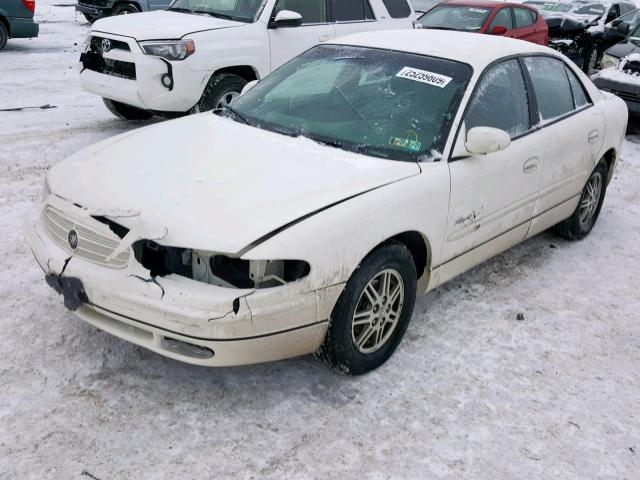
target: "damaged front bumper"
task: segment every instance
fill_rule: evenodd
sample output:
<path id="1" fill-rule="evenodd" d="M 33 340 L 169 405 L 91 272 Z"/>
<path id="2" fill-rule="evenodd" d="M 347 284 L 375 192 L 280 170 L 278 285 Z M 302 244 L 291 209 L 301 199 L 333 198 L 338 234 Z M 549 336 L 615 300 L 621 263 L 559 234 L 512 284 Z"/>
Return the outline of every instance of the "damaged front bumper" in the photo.
<path id="1" fill-rule="evenodd" d="M 25 221 L 25 234 L 29 245 L 49 284 L 65 297 L 65 304 L 82 319 L 102 330 L 165 356 L 192 364 L 208 366 L 230 366 L 278 360 L 315 352 L 321 345 L 325 335 L 331 310 L 343 288 L 343 284 L 317 290 L 302 291 L 297 283 L 263 290 L 228 288 L 203 283 L 174 274 L 155 278 L 132 255 L 124 256 L 129 260 L 116 268 L 110 268 L 79 256 L 71 247 L 64 248 L 53 240 L 45 225 L 44 215 L 47 207 L 51 205 L 77 221 L 79 230 L 92 220 L 86 211 L 51 194 L 44 205 L 39 207 Z M 105 227 L 96 220 L 95 229 Z"/>

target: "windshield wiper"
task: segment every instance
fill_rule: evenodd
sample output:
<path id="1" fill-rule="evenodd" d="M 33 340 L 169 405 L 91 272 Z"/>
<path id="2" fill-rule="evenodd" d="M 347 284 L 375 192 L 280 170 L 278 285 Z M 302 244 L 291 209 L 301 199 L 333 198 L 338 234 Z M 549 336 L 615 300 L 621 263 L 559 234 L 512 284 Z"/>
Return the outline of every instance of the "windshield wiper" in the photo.
<path id="1" fill-rule="evenodd" d="M 185 13 L 192 13 L 192 10 L 186 8 L 178 7 L 171 7 L 166 9 L 169 11 L 173 11 Z"/>
<path id="2" fill-rule="evenodd" d="M 229 106 L 223 106 L 221 110 L 224 111 L 230 112 L 234 117 L 242 123 L 246 124 L 247 125 L 252 125 L 250 121 L 242 114 L 233 108 Z"/>
<path id="3" fill-rule="evenodd" d="M 212 11 L 206 10 L 193 10 L 192 13 L 197 14 L 204 14 L 209 15 L 213 17 L 218 18 L 229 20 L 233 20 L 234 18 L 232 16 Z"/>

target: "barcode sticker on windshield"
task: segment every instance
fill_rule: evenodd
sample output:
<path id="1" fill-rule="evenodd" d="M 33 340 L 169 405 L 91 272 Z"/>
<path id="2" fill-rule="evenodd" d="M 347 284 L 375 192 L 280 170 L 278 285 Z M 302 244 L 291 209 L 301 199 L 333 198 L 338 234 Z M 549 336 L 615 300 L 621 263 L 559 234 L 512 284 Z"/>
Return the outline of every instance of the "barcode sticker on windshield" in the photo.
<path id="1" fill-rule="evenodd" d="M 395 76 L 408 79 L 442 88 L 446 87 L 453 78 L 446 76 L 431 72 L 409 67 L 405 67 Z"/>
<path id="2" fill-rule="evenodd" d="M 469 11 L 476 13 L 480 13 L 483 14 L 488 12 L 489 11 L 485 9 L 473 8 L 469 8 Z"/>

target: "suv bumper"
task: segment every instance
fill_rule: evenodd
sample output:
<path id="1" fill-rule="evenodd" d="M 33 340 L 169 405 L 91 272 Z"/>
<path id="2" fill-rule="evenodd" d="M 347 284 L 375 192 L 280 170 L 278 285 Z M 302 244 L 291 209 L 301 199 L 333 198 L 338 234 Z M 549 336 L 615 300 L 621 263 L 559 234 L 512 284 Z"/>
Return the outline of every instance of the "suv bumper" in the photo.
<path id="1" fill-rule="evenodd" d="M 188 60 L 171 62 L 169 66 L 163 59 L 145 54 L 135 40 L 128 37 L 100 33 L 93 36 L 117 41 L 128 46 L 129 51 L 117 48 L 100 54 L 103 58 L 135 65 L 135 78 L 125 78 L 118 76 L 84 68 L 80 75 L 82 87 L 87 91 L 119 102 L 147 110 L 163 112 L 186 112 L 197 103 L 208 79 L 208 72 L 191 70 Z M 163 86 L 162 77 L 169 74 L 173 77 L 173 85 L 171 89 Z"/>
<path id="2" fill-rule="evenodd" d="M 132 257 L 126 269 L 110 268 L 79 257 L 80 246 L 75 253 L 64 249 L 50 237 L 46 229 L 45 210 L 50 205 L 72 220 L 75 229 L 96 227 L 98 233 L 102 225 L 93 224 L 85 211 L 52 195 L 25 220 L 25 236 L 36 260 L 45 273 L 48 283 L 58 291 L 76 288 L 75 299 L 83 299 L 71 306 L 65 290 L 65 306 L 76 309 L 75 314 L 83 320 L 106 332 L 170 358 L 196 365 L 211 366 L 228 366 L 250 364 L 283 359 L 315 352 L 322 344 L 328 324 L 326 313 L 341 291 L 343 286 L 293 295 L 286 287 L 253 291 L 212 286 L 174 275 L 149 280 L 149 273 Z M 237 298 L 240 304 L 236 309 L 232 306 Z M 325 300 L 329 297 L 333 299 L 329 304 Z"/>
<path id="3" fill-rule="evenodd" d="M 39 33 L 39 26 L 32 18 L 28 18 L 8 17 L 9 26 L 10 30 L 10 38 L 30 38 L 37 37 Z"/>

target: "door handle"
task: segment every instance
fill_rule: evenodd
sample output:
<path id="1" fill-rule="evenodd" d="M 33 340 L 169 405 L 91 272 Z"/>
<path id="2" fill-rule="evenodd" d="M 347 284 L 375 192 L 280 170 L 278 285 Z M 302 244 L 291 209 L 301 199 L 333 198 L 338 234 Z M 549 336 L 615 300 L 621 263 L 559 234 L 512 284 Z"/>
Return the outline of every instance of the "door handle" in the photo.
<path id="1" fill-rule="evenodd" d="M 330 34 L 326 34 L 319 37 L 319 39 L 320 42 L 325 42 L 332 39 L 333 37 L 334 36 Z"/>
<path id="2" fill-rule="evenodd" d="M 538 166 L 539 158 L 537 157 L 531 157 L 524 163 L 523 168 L 523 172 L 526 174 L 531 173 L 537 170 Z"/>
<path id="3" fill-rule="evenodd" d="M 593 143 L 594 142 L 599 138 L 600 134 L 598 130 L 594 130 L 589 133 L 588 138 L 589 143 Z"/>

